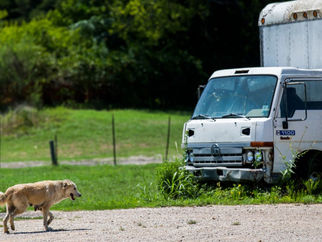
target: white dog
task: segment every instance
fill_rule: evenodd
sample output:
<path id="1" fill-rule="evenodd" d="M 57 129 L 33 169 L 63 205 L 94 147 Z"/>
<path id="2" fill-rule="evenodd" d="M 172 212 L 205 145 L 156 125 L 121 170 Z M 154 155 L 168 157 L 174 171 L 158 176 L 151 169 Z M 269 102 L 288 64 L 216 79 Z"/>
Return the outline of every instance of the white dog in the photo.
<path id="1" fill-rule="evenodd" d="M 9 219 L 12 230 L 15 230 L 14 221 L 14 216 L 25 212 L 28 206 L 34 206 L 35 211 L 37 210 L 41 210 L 43 214 L 43 222 L 45 230 L 48 231 L 48 226 L 54 218 L 53 214 L 49 210 L 51 206 L 67 198 L 73 200 L 77 197 L 81 197 L 81 195 L 77 189 L 75 183 L 69 180 L 60 180 L 56 181 L 42 181 L 34 183 L 20 184 L 9 187 L 5 193 L 0 192 L 0 205 L 6 204 L 6 215 L 3 221 L 4 233 L 9 233 L 7 223 Z"/>

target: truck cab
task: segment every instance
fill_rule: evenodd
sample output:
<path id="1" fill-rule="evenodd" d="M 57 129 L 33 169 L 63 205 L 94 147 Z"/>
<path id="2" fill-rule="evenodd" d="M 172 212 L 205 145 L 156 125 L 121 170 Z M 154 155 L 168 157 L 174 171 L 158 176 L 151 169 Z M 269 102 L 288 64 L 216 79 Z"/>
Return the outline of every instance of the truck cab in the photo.
<path id="1" fill-rule="evenodd" d="M 186 151 L 186 169 L 203 178 L 222 181 L 259 181 L 263 179 L 268 183 L 273 183 L 279 179 L 286 162 L 293 158 L 298 153 L 310 150 L 322 150 L 322 124 L 319 120 L 322 116 L 322 70 L 304 70 L 287 67 L 265 67 L 261 68 L 234 69 L 219 71 L 213 73 L 196 107 L 191 119 L 184 125 L 183 144 Z"/>
<path id="2" fill-rule="evenodd" d="M 232 69 L 215 71 L 209 79 L 190 120 L 184 124 L 182 144 L 185 150 L 186 169 L 201 178 L 219 181 L 231 181 L 235 182 L 263 180 L 268 183 L 276 183 L 281 177 L 281 173 L 289 162 L 296 162 L 296 172 L 302 179 L 320 179 L 322 171 L 322 69 L 309 69 L 322 67 L 322 50 L 319 46 L 322 34 L 322 20 L 319 15 L 322 5 L 317 7 L 315 1 L 292 1 L 281 3 L 271 4 L 264 8 L 259 17 L 262 67 Z M 299 48 L 298 40 L 302 40 L 301 45 L 306 48 Z"/>

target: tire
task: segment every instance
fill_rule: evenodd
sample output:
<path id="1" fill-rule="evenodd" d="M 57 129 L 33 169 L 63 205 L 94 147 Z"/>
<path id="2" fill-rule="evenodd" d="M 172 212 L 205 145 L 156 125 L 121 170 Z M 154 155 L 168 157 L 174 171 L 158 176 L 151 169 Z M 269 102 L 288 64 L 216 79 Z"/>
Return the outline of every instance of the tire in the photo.
<path id="1" fill-rule="evenodd" d="M 295 160 L 295 164 L 296 166 L 294 170 L 293 178 L 298 181 L 301 180 L 306 180 L 311 179 L 315 181 L 319 179 L 321 179 L 322 171 L 322 151 L 313 150 L 311 151 L 306 151 L 298 155 L 297 159 Z"/>

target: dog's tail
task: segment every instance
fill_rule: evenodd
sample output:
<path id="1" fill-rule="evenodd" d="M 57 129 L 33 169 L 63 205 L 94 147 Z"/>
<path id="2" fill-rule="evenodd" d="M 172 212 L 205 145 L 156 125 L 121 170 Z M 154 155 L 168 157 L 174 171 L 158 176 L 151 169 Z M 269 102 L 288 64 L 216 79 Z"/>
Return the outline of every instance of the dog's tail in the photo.
<path id="1" fill-rule="evenodd" d="M 7 196 L 2 192 L 0 192 L 0 206 L 5 204 L 7 201 Z"/>

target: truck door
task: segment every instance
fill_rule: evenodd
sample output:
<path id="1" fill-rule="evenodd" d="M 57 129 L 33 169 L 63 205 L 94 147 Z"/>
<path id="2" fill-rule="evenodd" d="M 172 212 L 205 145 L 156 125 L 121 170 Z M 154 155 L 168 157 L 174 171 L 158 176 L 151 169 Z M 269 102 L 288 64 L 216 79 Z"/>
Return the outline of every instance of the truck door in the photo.
<path id="1" fill-rule="evenodd" d="M 300 153 L 304 151 L 313 149 L 318 150 L 322 150 L 322 124 L 321 120 L 322 116 L 322 79 L 316 79 L 309 78 L 305 79 L 287 79 L 284 84 L 279 106 L 277 108 L 276 116 L 274 119 L 274 159 L 273 172 L 278 173 L 285 168 L 285 162 L 292 160 Z"/>

